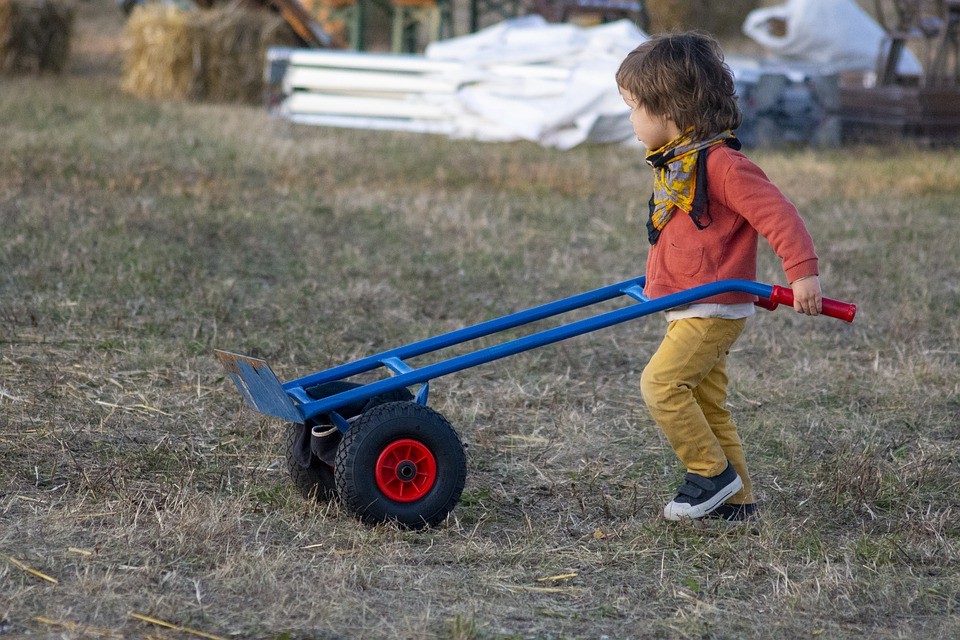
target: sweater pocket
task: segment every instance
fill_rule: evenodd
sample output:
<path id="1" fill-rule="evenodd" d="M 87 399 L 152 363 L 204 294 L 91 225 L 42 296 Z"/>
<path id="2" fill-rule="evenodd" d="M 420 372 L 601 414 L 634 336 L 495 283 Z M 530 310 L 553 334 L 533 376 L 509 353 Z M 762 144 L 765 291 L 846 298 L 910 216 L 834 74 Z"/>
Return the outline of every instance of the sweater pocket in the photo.
<path id="1" fill-rule="evenodd" d="M 668 254 L 666 257 L 666 271 L 678 276 L 690 278 L 697 275 L 700 271 L 702 267 L 704 251 L 702 247 L 687 249 L 677 247 L 671 243 Z"/>

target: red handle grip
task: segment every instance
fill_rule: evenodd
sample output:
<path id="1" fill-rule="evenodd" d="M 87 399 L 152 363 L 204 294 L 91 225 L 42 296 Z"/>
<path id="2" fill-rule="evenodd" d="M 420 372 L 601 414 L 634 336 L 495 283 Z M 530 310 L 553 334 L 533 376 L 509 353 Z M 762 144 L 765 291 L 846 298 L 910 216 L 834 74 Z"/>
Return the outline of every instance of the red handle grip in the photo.
<path id="1" fill-rule="evenodd" d="M 855 304 L 849 303 L 828 298 L 822 298 L 822 314 L 849 322 L 852 322 L 855 316 L 857 308 Z M 769 299 L 760 299 L 756 304 L 764 308 L 772 310 L 776 308 L 779 303 L 793 307 L 794 299 L 792 289 L 776 285 L 773 285 L 771 294 Z"/>

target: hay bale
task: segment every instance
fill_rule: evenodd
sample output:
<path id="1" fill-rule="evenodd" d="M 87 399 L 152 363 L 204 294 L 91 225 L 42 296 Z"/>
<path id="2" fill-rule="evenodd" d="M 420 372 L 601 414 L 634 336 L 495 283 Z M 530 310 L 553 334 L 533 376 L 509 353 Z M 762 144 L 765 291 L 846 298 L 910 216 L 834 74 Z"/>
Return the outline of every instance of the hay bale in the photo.
<path id="1" fill-rule="evenodd" d="M 650 16 L 652 33 L 673 32 L 692 29 L 699 29 L 713 34 L 718 37 L 739 36 L 743 22 L 747 14 L 761 4 L 758 0 L 672 0 L 646 0 L 645 5 Z"/>
<path id="2" fill-rule="evenodd" d="M 274 46 L 295 46 L 298 42 L 296 35 L 280 17 L 270 12 L 246 9 L 237 4 L 211 10 L 185 11 L 175 7 L 154 4 L 136 8 L 127 23 L 124 68 L 122 87 L 136 96 L 157 99 L 188 99 L 201 101 L 257 103 L 263 99 L 264 85 L 263 75 L 267 48 Z"/>
<path id="3" fill-rule="evenodd" d="M 196 24 L 199 59 L 202 70 L 193 88 L 195 98 L 219 102 L 239 102 L 254 103 L 262 100 L 264 88 L 264 72 L 267 48 L 271 46 L 296 46 L 299 42 L 297 36 L 282 18 L 273 13 L 243 9 L 238 5 L 232 5 L 224 9 L 205 12 L 202 18 Z"/>
<path id="4" fill-rule="evenodd" d="M 173 5 L 153 3 L 135 7 L 126 22 L 123 71 L 121 85 L 123 89 L 139 97 L 157 99 L 183 99 L 189 95 L 194 81 L 193 48 L 193 35 L 190 25 L 190 12 L 184 11 Z"/>
<path id="5" fill-rule="evenodd" d="M 73 28 L 75 11 L 72 3 L 47 0 L 0 0 L 0 72 L 8 74 L 18 73 L 63 72 L 68 59 L 70 40 Z"/>

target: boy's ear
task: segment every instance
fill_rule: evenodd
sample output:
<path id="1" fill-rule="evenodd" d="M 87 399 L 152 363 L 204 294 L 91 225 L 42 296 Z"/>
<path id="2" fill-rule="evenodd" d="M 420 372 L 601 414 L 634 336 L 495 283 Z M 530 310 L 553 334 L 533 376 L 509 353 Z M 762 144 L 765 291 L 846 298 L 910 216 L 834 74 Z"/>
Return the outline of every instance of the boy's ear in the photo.
<path id="1" fill-rule="evenodd" d="M 685 130 L 669 115 L 665 113 L 662 117 L 662 122 L 665 129 L 674 137 L 678 136 Z"/>

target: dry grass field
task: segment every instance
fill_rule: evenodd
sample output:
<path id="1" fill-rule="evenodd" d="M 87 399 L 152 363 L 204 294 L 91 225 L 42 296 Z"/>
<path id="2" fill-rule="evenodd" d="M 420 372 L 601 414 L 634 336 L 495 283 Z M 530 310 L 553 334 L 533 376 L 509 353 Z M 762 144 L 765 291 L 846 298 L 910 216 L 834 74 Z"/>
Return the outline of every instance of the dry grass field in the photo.
<path id="1" fill-rule="evenodd" d="M 746 442 L 764 515 L 759 524 L 737 527 L 667 523 L 660 514 L 683 472 L 643 407 L 636 382 L 665 327 L 661 317 L 647 318 L 434 381 L 430 403 L 451 421 L 467 445 L 468 475 L 462 501 L 443 525 L 423 531 L 363 525 L 336 503 L 312 504 L 301 499 L 283 468 L 283 423 L 249 412 L 212 355 L 218 347 L 268 358 L 283 380 L 641 273 L 645 252 L 642 222 L 651 179 L 636 149 L 597 145 L 560 153 L 527 144 L 487 145 L 441 138 L 292 126 L 251 107 L 145 102 L 119 92 L 116 44 L 101 34 L 121 23 L 109 1 L 82 2 L 72 68 L 62 77 L 0 78 L 0 638 L 809 638 L 956 638 L 960 632 L 960 153 L 902 146 L 751 153 L 801 209 L 818 245 L 826 295 L 859 303 L 855 324 L 779 311 L 755 316 L 731 356 L 731 404 Z M 775 258 L 765 249 L 760 279 L 783 283 Z"/>

